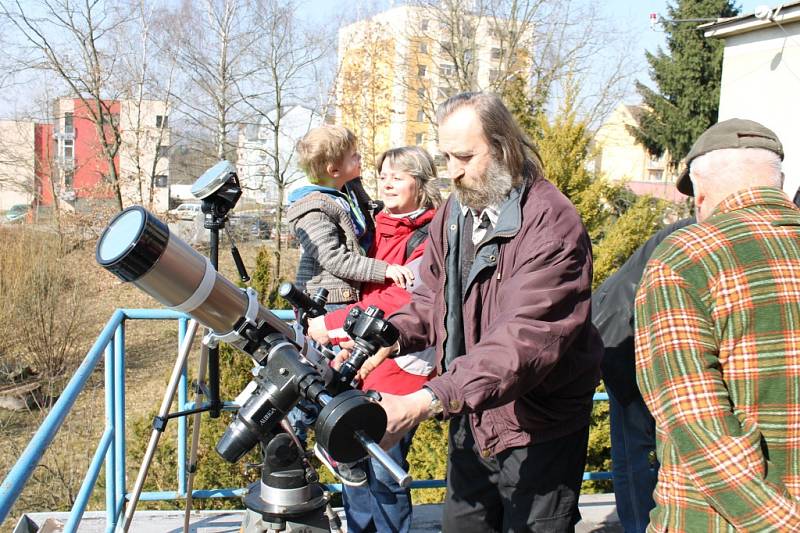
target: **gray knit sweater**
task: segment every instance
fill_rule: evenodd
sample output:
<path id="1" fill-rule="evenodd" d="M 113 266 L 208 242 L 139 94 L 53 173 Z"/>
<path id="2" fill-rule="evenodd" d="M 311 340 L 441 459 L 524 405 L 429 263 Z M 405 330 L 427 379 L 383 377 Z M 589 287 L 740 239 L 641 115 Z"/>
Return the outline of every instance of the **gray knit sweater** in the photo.
<path id="1" fill-rule="evenodd" d="M 286 212 L 290 228 L 298 240 L 302 248 L 295 284 L 300 289 L 311 295 L 320 287 L 329 290 L 328 303 L 348 303 L 358 301 L 362 282 L 384 283 L 388 265 L 386 262 L 366 257 L 358 242 L 352 220 L 348 212 L 333 199 L 321 192 L 313 192 L 293 203 Z"/>

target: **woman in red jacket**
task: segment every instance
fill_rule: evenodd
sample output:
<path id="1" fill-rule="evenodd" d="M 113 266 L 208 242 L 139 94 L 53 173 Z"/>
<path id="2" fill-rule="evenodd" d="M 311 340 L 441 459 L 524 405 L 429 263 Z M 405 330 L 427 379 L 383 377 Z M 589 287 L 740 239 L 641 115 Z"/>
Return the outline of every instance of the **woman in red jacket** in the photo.
<path id="1" fill-rule="evenodd" d="M 441 201 L 436 182 L 436 170 L 432 157 L 422 148 L 411 146 L 389 150 L 378 158 L 380 196 L 384 204 L 384 210 L 375 217 L 375 239 L 368 256 L 394 264 L 403 264 L 415 270 L 422 256 L 427 239 L 427 227 Z M 368 487 L 344 486 L 344 504 L 349 532 L 375 531 L 406 532 L 410 529 L 411 517 L 410 491 L 400 487 L 378 463 L 367 461 Z M 419 390 L 431 377 L 435 369 L 433 349 L 386 360 L 367 377 L 361 388 L 394 394 L 408 394 Z M 350 309 L 356 304 L 363 309 L 371 305 L 379 306 L 388 316 L 410 300 L 410 292 L 393 284 L 370 283 L 363 287 L 362 297 L 359 302 L 311 320 L 308 332 L 311 337 L 323 344 L 330 342 L 334 344 L 348 339 L 341 327 Z M 407 468 L 406 458 L 413 435 L 412 431 L 388 453 L 400 464 Z"/>

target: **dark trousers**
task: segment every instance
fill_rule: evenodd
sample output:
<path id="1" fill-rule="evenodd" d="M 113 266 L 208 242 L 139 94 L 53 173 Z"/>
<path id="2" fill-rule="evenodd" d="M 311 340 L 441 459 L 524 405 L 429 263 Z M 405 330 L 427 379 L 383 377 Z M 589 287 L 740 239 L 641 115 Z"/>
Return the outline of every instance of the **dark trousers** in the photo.
<path id="1" fill-rule="evenodd" d="M 655 422 L 640 395 L 625 406 L 618 402 L 612 391 L 608 388 L 610 409 L 611 451 L 613 482 L 616 504 L 616 509 L 625 533 L 644 533 L 649 522 L 649 513 L 655 506 L 653 494 L 657 481 L 659 465 L 655 457 Z"/>
<path id="2" fill-rule="evenodd" d="M 545 442 L 507 450 L 488 458 L 481 457 L 477 451 L 467 416 L 458 416 L 450 420 L 447 489 L 441 529 L 445 533 L 534 532 L 571 532 L 579 520 L 578 499 L 586 458 L 589 430 L 588 426 L 567 436 Z"/>

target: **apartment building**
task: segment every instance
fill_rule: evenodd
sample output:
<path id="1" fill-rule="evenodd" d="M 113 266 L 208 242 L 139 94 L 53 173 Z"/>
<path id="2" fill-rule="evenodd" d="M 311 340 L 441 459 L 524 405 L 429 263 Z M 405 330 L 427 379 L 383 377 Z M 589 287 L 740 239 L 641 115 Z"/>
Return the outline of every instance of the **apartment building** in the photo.
<path id="1" fill-rule="evenodd" d="M 298 166 L 295 151 L 296 144 L 309 130 L 322 124 L 323 117 L 311 109 L 301 105 L 283 107 L 276 144 L 274 124 L 276 124 L 277 110 L 273 109 L 266 116 L 256 123 L 240 125 L 237 146 L 237 171 L 243 190 L 243 197 L 259 204 L 275 206 L 279 201 L 286 202 L 286 196 L 295 188 L 309 184 L 304 173 Z M 283 198 L 280 198 L 279 183 L 283 185 Z"/>
<path id="2" fill-rule="evenodd" d="M 530 30 L 518 37 L 513 51 L 502 43 L 508 42 L 509 22 L 465 10 L 457 15 L 431 7 L 399 6 L 346 26 L 339 31 L 338 44 L 340 66 L 337 78 L 337 122 L 351 128 L 358 137 L 364 163 L 364 175 L 369 176 L 377 156 L 387 148 L 408 145 L 419 145 L 436 154 L 436 140 L 434 124 L 436 106 L 450 96 L 464 90 L 496 90 L 498 84 L 513 73 L 526 78 L 530 65 L 529 54 L 533 46 Z"/>
<path id="3" fill-rule="evenodd" d="M 169 164 L 168 154 L 170 143 L 167 108 L 165 102 L 148 100 L 140 102 L 129 100 L 104 102 L 104 109 L 109 125 L 99 129 L 92 106 L 79 99 L 59 98 L 53 104 L 52 146 L 42 145 L 39 150 L 48 149 L 52 154 L 52 172 L 42 176 L 40 201 L 42 205 L 52 205 L 54 192 L 62 202 L 77 209 L 96 201 L 112 200 L 114 196 L 111 180 L 112 173 L 103 139 L 109 145 L 114 145 L 114 126 L 119 127 L 119 147 L 112 160 L 119 180 L 124 205 L 142 204 L 160 212 L 168 210 L 168 186 Z M 42 153 L 40 157 L 45 160 L 48 154 Z"/>
<path id="4" fill-rule="evenodd" d="M 632 135 L 630 128 L 638 125 L 642 110 L 641 106 L 620 104 L 600 127 L 595 135 L 594 142 L 595 155 L 594 166 L 595 172 L 614 182 L 625 182 L 634 193 L 641 195 L 646 194 L 674 202 L 681 201 L 687 197 L 680 194 L 675 187 L 676 174 L 667 167 L 667 153 L 659 157 L 648 152 Z"/>
<path id="5" fill-rule="evenodd" d="M 0 211 L 6 211 L 15 205 L 33 205 L 35 200 L 41 193 L 37 176 L 43 172 L 43 164 L 47 162 L 42 160 L 36 155 L 42 152 L 42 139 L 48 137 L 48 131 L 47 125 L 38 124 L 32 121 L 24 121 L 2 120 L 0 124 Z"/>

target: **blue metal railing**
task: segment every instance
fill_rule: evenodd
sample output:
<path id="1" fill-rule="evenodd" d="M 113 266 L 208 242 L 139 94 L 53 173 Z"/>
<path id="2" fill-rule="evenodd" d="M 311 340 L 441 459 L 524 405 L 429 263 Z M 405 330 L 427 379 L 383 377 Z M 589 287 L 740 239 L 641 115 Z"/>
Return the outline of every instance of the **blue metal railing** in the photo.
<path id="1" fill-rule="evenodd" d="M 0 486 L 0 525 L 4 522 L 39 462 L 59 430 L 100 359 L 104 354 L 105 416 L 105 427 L 77 496 L 64 531 L 68 533 L 76 531 L 104 464 L 105 468 L 107 532 L 113 531 L 122 515 L 126 499 L 125 418 L 125 321 L 133 319 L 154 320 L 178 320 L 178 347 L 186 334 L 188 316 L 182 313 L 161 309 L 117 309 L 104 328 L 32 439 Z M 186 497 L 186 479 L 187 423 L 184 416 L 178 419 L 178 490 L 169 492 L 142 492 L 140 501 L 176 500 Z M 246 489 L 226 489 L 192 490 L 192 498 L 228 498 L 242 496 Z M 178 388 L 178 410 L 191 409 L 195 405 L 187 400 L 187 373 L 185 365 Z M 445 487 L 445 480 L 415 480 L 410 487 L 416 489 Z M 583 480 L 611 480 L 611 472 L 584 472 Z M 276 309 L 275 313 L 281 320 L 292 320 L 295 315 L 290 311 Z M 607 393 L 596 393 L 593 401 L 608 401 Z M 341 484 L 331 484 L 326 487 L 332 491 L 341 491 Z"/>

